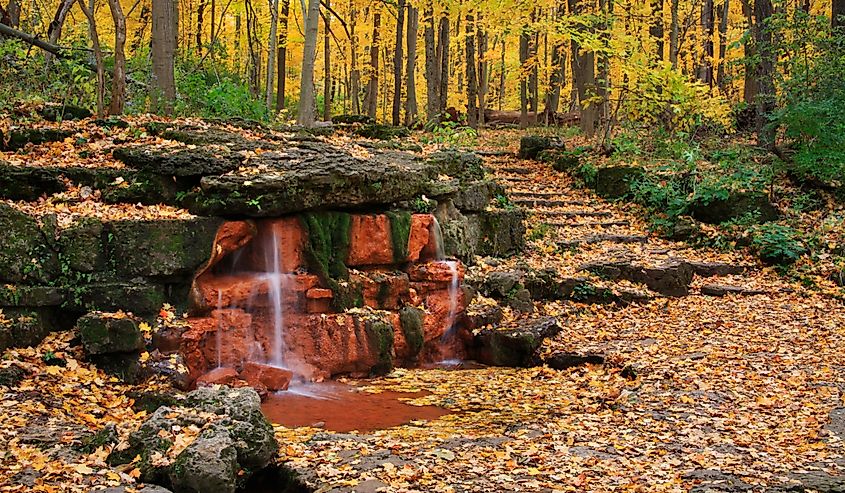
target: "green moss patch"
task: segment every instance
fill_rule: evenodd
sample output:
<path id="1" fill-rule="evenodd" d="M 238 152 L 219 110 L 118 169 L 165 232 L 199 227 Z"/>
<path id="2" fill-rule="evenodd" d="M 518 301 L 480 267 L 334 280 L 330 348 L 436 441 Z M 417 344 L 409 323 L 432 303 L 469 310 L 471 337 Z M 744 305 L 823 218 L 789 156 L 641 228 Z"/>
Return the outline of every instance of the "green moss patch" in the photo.
<path id="1" fill-rule="evenodd" d="M 386 214 L 389 220 L 394 261 L 398 263 L 403 262 L 408 258 L 408 251 L 412 216 L 410 212 L 403 211 L 397 212 L 387 212 Z"/>

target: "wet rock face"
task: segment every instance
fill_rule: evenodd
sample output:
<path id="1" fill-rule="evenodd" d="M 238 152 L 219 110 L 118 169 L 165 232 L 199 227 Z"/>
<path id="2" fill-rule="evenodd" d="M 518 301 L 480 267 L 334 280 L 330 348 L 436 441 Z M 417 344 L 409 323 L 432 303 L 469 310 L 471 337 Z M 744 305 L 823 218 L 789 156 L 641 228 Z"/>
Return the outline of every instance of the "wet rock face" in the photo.
<path id="1" fill-rule="evenodd" d="M 395 365 L 416 362 L 423 355 L 434 355 L 442 337 L 460 321 L 465 302 L 460 283 L 465 271 L 458 261 L 436 261 L 437 248 L 432 215 L 389 212 L 382 214 L 323 213 L 252 221 L 225 222 L 219 229 L 210 260 L 197 273 L 192 288 L 193 316 L 182 331 L 156 334 L 160 351 L 181 353 L 193 379 L 203 383 L 248 384 L 260 389 L 286 388 L 285 375 L 273 375 L 269 367 L 256 368 L 256 362 L 272 362 L 274 367 L 281 365 L 306 378 L 323 378 L 340 374 L 363 376 L 387 371 Z"/>

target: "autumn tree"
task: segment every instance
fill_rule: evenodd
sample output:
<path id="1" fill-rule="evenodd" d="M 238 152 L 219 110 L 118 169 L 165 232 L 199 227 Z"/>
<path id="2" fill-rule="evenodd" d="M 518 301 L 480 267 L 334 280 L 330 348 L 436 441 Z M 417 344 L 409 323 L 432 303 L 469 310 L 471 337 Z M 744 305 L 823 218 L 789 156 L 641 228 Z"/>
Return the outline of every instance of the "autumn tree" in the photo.
<path id="1" fill-rule="evenodd" d="M 320 4 L 320 0 L 308 0 L 308 8 L 305 23 L 306 27 L 303 54 L 300 90 L 299 112 L 297 122 L 303 126 L 310 127 L 315 124 L 315 104 L 314 67 L 316 56 Z"/>
<path id="2" fill-rule="evenodd" d="M 176 93 L 174 70 L 175 56 L 177 45 L 178 17 L 178 11 L 174 2 L 167 0 L 152 0 L 152 23 L 151 46 L 152 70 L 152 106 L 155 111 L 170 115 L 173 111 Z"/>

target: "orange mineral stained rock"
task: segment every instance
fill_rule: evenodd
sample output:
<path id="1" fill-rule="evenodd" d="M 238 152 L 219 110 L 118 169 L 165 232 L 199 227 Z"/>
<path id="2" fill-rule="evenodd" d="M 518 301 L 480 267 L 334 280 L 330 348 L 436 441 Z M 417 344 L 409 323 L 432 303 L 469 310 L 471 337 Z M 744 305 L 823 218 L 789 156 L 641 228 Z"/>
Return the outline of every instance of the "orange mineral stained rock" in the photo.
<path id="1" fill-rule="evenodd" d="M 239 378 L 238 372 L 234 368 L 226 367 L 221 368 L 215 368 L 199 377 L 196 381 L 197 386 L 220 384 L 218 385 L 233 385 Z"/>
<path id="2" fill-rule="evenodd" d="M 259 363 L 253 362 L 248 362 L 244 364 L 239 377 L 244 380 L 251 386 L 263 386 L 269 391 L 274 391 L 287 390 L 293 376 L 293 372 L 289 370 Z"/>
<path id="3" fill-rule="evenodd" d="M 391 265 L 394 261 L 389 218 L 385 215 L 353 215 L 351 220 L 349 253 L 347 259 L 347 265 L 352 266 L 383 265 Z"/>

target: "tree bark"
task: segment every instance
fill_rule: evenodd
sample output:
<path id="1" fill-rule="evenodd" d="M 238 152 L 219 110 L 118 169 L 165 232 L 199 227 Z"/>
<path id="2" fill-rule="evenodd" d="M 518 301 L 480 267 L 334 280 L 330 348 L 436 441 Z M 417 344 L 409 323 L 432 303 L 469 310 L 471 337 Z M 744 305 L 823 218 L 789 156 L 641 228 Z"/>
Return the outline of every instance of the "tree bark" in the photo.
<path id="1" fill-rule="evenodd" d="M 425 60 L 425 73 L 427 98 L 426 101 L 426 117 L 428 122 L 433 122 L 437 120 L 439 115 L 440 65 L 438 59 L 439 51 L 435 45 L 435 28 L 434 15 L 431 4 L 427 4 L 423 12 Z"/>
<path id="2" fill-rule="evenodd" d="M 373 13 L 373 29 L 370 50 L 370 76 L 368 80 L 365 97 L 365 107 L 368 116 L 375 118 L 377 113 L 378 103 L 379 71 L 379 44 L 381 16 L 380 12 Z"/>
<path id="3" fill-rule="evenodd" d="M 19 0 L 9 0 L 7 7 L 5 11 L 8 22 L 7 24 L 9 27 L 16 28 L 20 27 L 21 8 Z"/>
<path id="4" fill-rule="evenodd" d="M 405 109 L 405 125 L 411 127 L 416 124 L 418 111 L 416 89 L 415 82 L 417 38 L 418 28 L 418 10 L 415 6 L 410 6 L 408 11 L 406 45 L 407 49 L 406 76 L 407 95 Z"/>
<path id="5" fill-rule="evenodd" d="M 86 6 L 84 0 L 77 0 L 80 8 L 87 19 L 91 41 L 95 59 L 97 85 L 96 96 L 97 116 L 102 119 L 105 115 L 104 103 L 105 85 L 105 72 L 102 52 L 95 18 L 93 14 L 94 6 L 94 0 L 90 0 L 90 4 Z"/>
<path id="6" fill-rule="evenodd" d="M 270 20 L 270 27 L 268 39 L 268 54 L 265 84 L 265 105 L 268 112 L 272 112 L 274 99 L 274 76 L 277 70 L 275 57 L 276 55 L 278 37 L 278 12 L 279 0 L 269 0 Z"/>
<path id="7" fill-rule="evenodd" d="M 279 112 L 285 109 L 286 75 L 286 67 L 287 45 L 290 7 L 290 0 L 282 0 L 280 19 L 280 30 L 278 38 L 277 61 L 277 80 L 276 103 L 276 111 Z"/>
<path id="8" fill-rule="evenodd" d="M 755 22 L 754 35 L 758 59 L 756 70 L 756 75 L 758 91 L 756 101 L 757 112 L 756 119 L 758 145 L 773 151 L 775 144 L 775 126 L 768 124 L 775 107 L 775 89 L 774 85 L 775 63 L 775 54 L 773 45 L 771 28 L 768 24 L 768 20 L 773 14 L 773 8 L 771 0 L 754 0 L 754 12 Z"/>
<path id="9" fill-rule="evenodd" d="M 751 106 L 755 105 L 758 89 L 757 80 L 755 74 L 755 66 L 752 60 L 756 57 L 756 49 L 754 39 L 747 39 L 744 44 L 744 55 L 745 61 L 744 65 L 745 73 L 744 75 L 743 100 L 747 105 Z M 753 32 L 755 23 L 754 22 L 753 8 L 749 2 L 754 0 L 742 0 L 742 7 L 743 13 L 746 18 L 748 29 Z"/>
<path id="10" fill-rule="evenodd" d="M 845 0 L 831 0 L 831 25 L 833 29 L 839 28 L 845 26 Z"/>
<path id="11" fill-rule="evenodd" d="M 306 127 L 312 127 L 315 122 L 315 109 L 314 67 L 316 55 L 320 2 L 319 0 L 308 0 L 308 7 L 305 22 L 306 26 L 305 33 L 300 90 L 299 112 L 297 122 Z"/>
<path id="12" fill-rule="evenodd" d="M 331 121 L 331 113 L 332 93 L 331 88 L 332 84 L 331 63 L 331 58 L 330 19 L 331 13 L 327 11 L 324 20 L 324 38 L 323 42 L 324 52 L 324 80 L 323 103 L 323 121 Z M 327 10 L 331 9 L 330 0 L 324 0 Z"/>
<path id="13" fill-rule="evenodd" d="M 712 62 L 714 54 L 714 48 L 713 39 L 714 29 L 713 0 L 704 0 L 702 4 L 701 17 L 701 24 L 703 40 L 702 45 L 702 57 L 699 66 L 698 75 L 700 80 L 704 83 L 712 87 L 713 78 L 712 75 Z"/>
<path id="14" fill-rule="evenodd" d="M 670 51 L 669 55 L 671 64 L 674 70 L 676 69 L 678 64 L 679 44 L 679 0 L 671 0 L 671 20 L 670 43 Z"/>
<path id="15" fill-rule="evenodd" d="M 76 0 L 61 0 L 53 19 L 48 26 L 48 39 L 50 44 L 57 44 L 58 40 L 60 39 L 63 26 L 67 16 L 75 1 Z M 52 56 L 48 51 L 45 55 L 46 64 L 49 68 Z"/>
<path id="16" fill-rule="evenodd" d="M 501 41 L 500 66 L 499 83 L 498 106 L 499 111 L 502 111 L 504 103 L 506 82 L 506 43 L 505 36 L 502 36 Z"/>
<path id="17" fill-rule="evenodd" d="M 590 138 L 594 135 L 598 112 L 598 106 L 588 100 L 596 94 L 595 65 L 595 53 L 591 51 L 583 51 L 577 40 L 572 39 L 572 70 L 575 81 L 581 117 L 580 126 L 583 133 Z M 587 9 L 584 0 L 569 0 L 570 12 L 576 15 L 586 13 Z"/>
<path id="18" fill-rule="evenodd" d="M 478 126 L 483 126 L 485 122 L 484 114 L 487 104 L 487 95 L 489 91 L 489 65 L 486 59 L 486 55 L 488 48 L 488 35 L 486 30 L 483 26 L 481 14 L 478 14 L 476 26 L 478 49 L 477 58 L 478 56 L 478 70 L 479 84 L 478 97 L 479 101 L 478 122 Z"/>
<path id="19" fill-rule="evenodd" d="M 717 75 L 717 84 L 720 89 L 724 89 L 726 80 L 726 66 L 725 61 L 727 37 L 727 31 L 729 16 L 730 4 L 730 0 L 724 0 L 718 11 L 720 21 L 719 26 L 719 53 L 718 51 L 719 61 Z"/>
<path id="20" fill-rule="evenodd" d="M 350 0 L 349 4 L 350 18 L 350 34 L 351 38 L 350 45 L 351 56 L 350 83 L 351 111 L 354 114 L 360 114 L 361 110 L 359 97 L 360 93 L 360 71 L 358 63 L 358 37 L 355 30 L 357 21 L 357 9 L 356 11 L 354 0 Z"/>
<path id="21" fill-rule="evenodd" d="M 177 42 L 178 13 L 175 3 L 170 0 L 152 0 L 152 24 L 151 47 L 152 69 L 152 90 L 151 98 L 153 111 L 171 115 L 173 111 L 176 94 L 174 71 L 174 65 Z"/>
<path id="22" fill-rule="evenodd" d="M 123 113 L 126 95 L 126 63 L 125 52 L 126 30 L 126 20 L 119 0 L 108 0 L 115 31 L 114 54 L 114 65 L 112 81 L 111 101 L 109 111 L 110 115 L 119 115 Z"/>
<path id="23" fill-rule="evenodd" d="M 439 114 L 445 113 L 448 103 L 448 88 L 450 76 L 450 65 L 449 61 L 450 53 L 450 22 L 448 12 L 444 12 L 441 16 L 439 23 L 438 61 L 440 61 L 439 78 L 440 86 L 438 92 L 439 100 L 438 104 Z"/>
<path id="24" fill-rule="evenodd" d="M 519 41 L 520 78 L 520 127 L 525 128 L 529 125 L 528 114 L 528 75 L 529 69 L 527 65 L 529 54 L 529 42 L 528 25 L 523 25 L 520 32 Z"/>
<path id="25" fill-rule="evenodd" d="M 392 115 L 392 124 L 398 126 L 400 122 L 402 87 L 403 49 L 404 34 L 403 33 L 405 10 L 406 5 L 405 0 L 398 0 L 397 5 L 397 22 L 395 42 L 395 48 L 393 60 L 393 77 L 394 81 L 393 88 Z"/>
<path id="26" fill-rule="evenodd" d="M 652 15 L 652 19 L 649 26 L 649 34 L 655 42 L 657 59 L 661 62 L 664 58 L 664 39 L 663 0 L 651 0 Z"/>
<path id="27" fill-rule="evenodd" d="M 466 28 L 466 41 L 465 45 L 466 53 L 467 95 L 467 122 L 470 127 L 474 129 L 478 128 L 479 113 L 478 108 L 478 84 L 475 48 L 475 21 L 473 13 L 468 13 L 465 18 Z"/>

